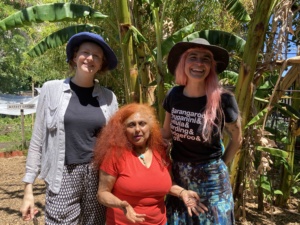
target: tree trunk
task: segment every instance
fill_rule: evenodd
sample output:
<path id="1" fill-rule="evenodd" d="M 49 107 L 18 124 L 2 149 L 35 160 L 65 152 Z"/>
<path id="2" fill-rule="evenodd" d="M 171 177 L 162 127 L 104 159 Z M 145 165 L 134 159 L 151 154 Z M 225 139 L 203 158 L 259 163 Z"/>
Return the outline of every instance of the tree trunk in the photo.
<path id="1" fill-rule="evenodd" d="M 157 59 L 156 57 L 157 65 L 157 74 L 156 78 L 157 84 L 156 88 L 157 100 L 158 118 L 161 124 L 163 124 L 163 123 L 165 112 L 162 106 L 162 103 L 165 96 L 164 89 L 163 69 L 162 60 L 162 45 L 161 47 L 162 42 L 162 38 L 163 20 L 163 16 L 159 17 L 158 9 L 160 9 L 158 7 L 153 10 L 155 19 L 155 31 L 156 35 L 157 55 Z"/>
<path id="2" fill-rule="evenodd" d="M 120 33 L 120 44 L 122 52 L 122 56 L 124 65 L 124 72 L 125 92 L 126 102 L 128 103 L 136 101 L 137 103 L 139 100 L 139 96 L 137 82 L 138 71 L 136 66 L 133 48 L 132 37 L 127 34 L 131 25 L 130 12 L 128 5 L 128 0 L 118 0 L 118 14 Z"/>
<path id="3" fill-rule="evenodd" d="M 243 57 L 243 61 L 240 68 L 239 76 L 237 84 L 235 91 L 235 95 L 241 112 L 242 122 L 242 127 L 243 129 L 248 122 L 251 108 L 251 104 L 254 96 L 254 88 L 253 83 L 254 74 L 256 70 L 257 60 L 258 56 L 261 51 L 262 46 L 270 17 L 272 9 L 277 1 L 275 0 L 271 0 L 267 1 L 263 0 L 258 0 L 256 6 L 255 11 L 251 20 Z M 243 161 L 248 159 L 245 159 L 245 154 L 242 150 L 236 156 L 230 168 L 231 180 L 233 187 L 233 191 L 235 198 L 241 185 L 242 177 L 242 171 L 239 170 Z"/>

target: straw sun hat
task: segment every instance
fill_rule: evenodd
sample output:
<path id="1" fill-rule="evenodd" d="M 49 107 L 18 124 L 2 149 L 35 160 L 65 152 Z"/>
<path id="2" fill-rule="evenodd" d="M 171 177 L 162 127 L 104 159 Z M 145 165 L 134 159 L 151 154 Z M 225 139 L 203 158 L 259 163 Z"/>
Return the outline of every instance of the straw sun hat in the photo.
<path id="1" fill-rule="evenodd" d="M 174 75 L 181 56 L 185 51 L 191 48 L 195 48 L 200 47 L 207 49 L 213 53 L 214 59 L 217 63 L 216 70 L 218 74 L 224 71 L 226 68 L 229 62 L 229 55 L 227 50 L 218 46 L 214 45 L 211 45 L 206 39 L 200 38 L 196 38 L 188 42 L 179 42 L 174 45 L 170 51 L 168 57 L 167 62 L 168 68 L 170 73 Z"/>

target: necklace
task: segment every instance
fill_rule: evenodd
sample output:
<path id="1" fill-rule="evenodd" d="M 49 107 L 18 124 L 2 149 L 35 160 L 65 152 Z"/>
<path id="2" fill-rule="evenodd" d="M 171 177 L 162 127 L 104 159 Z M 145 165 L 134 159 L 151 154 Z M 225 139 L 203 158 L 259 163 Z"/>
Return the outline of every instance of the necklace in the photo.
<path id="1" fill-rule="evenodd" d="M 138 157 L 142 162 L 145 166 L 146 164 L 145 158 L 145 154 L 148 150 L 148 147 L 147 147 L 144 153 L 139 154 Z"/>
<path id="2" fill-rule="evenodd" d="M 146 165 L 145 158 L 144 154 L 142 154 L 137 157 L 142 160 L 143 164 Z"/>

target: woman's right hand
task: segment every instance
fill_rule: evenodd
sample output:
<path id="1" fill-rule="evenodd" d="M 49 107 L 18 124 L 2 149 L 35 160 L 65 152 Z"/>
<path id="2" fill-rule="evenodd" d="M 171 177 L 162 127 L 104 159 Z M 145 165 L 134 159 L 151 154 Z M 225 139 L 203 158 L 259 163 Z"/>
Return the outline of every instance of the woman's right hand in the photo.
<path id="1" fill-rule="evenodd" d="M 24 195 L 21 207 L 20 206 L 20 210 L 22 217 L 23 220 L 26 221 L 32 220 L 34 217 L 38 212 L 38 211 L 34 206 L 34 198 L 32 188 L 32 184 L 26 184 L 25 187 L 24 191 Z"/>
<path id="2" fill-rule="evenodd" d="M 123 210 L 126 217 L 129 221 L 134 223 L 139 222 L 144 222 L 145 220 L 146 214 L 140 214 L 136 213 L 131 205 L 126 201 L 122 201 L 121 206 L 122 210 Z"/>
<path id="3" fill-rule="evenodd" d="M 208 211 L 208 209 L 205 205 L 200 202 L 200 198 L 197 192 L 190 190 L 185 190 L 181 192 L 181 197 L 186 206 L 188 210 L 188 213 L 191 217 L 193 212 L 195 214 L 199 217 L 200 213 L 204 213 Z"/>

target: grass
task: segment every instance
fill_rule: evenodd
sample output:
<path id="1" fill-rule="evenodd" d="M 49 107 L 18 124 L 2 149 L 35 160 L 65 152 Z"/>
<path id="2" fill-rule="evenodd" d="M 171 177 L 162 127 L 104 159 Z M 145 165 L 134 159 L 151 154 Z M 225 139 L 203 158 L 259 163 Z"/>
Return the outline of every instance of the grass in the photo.
<path id="1" fill-rule="evenodd" d="M 0 152 L 4 152 L 14 150 L 23 150 L 22 141 L 22 132 L 21 117 L 19 116 L 3 116 L 3 114 L 0 118 Z M 24 136 L 25 138 L 24 149 L 26 149 L 31 137 L 32 131 L 33 118 L 32 115 L 25 115 L 24 118 Z"/>

